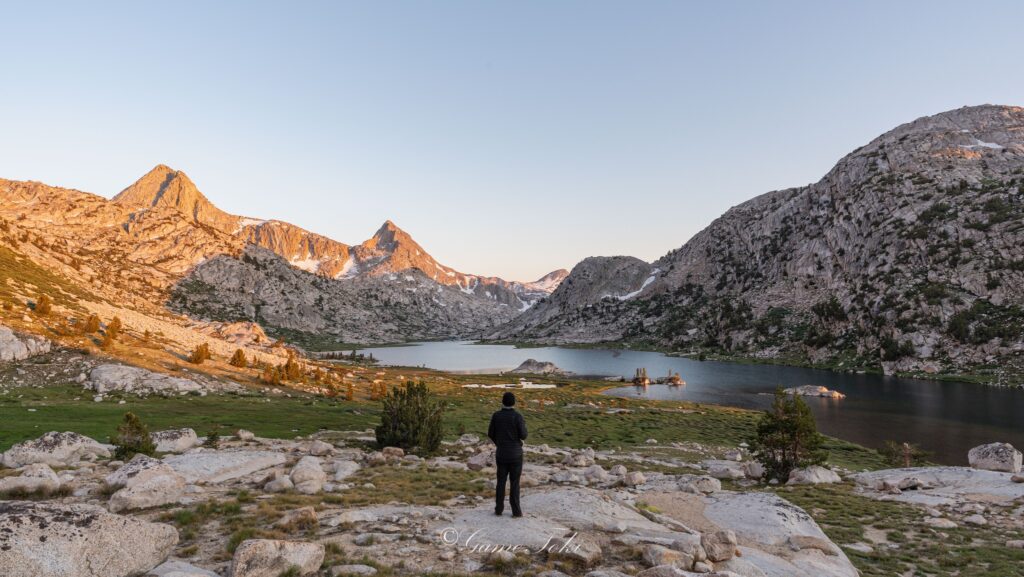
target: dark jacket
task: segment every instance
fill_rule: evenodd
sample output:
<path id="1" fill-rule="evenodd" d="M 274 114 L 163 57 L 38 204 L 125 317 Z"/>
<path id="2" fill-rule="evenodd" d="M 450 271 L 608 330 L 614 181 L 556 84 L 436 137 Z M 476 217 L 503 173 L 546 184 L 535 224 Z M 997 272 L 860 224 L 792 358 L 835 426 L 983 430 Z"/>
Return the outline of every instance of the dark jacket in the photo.
<path id="1" fill-rule="evenodd" d="M 513 463 L 522 461 L 523 457 L 522 446 L 523 442 L 527 437 L 527 430 L 523 416 L 512 408 L 503 408 L 492 415 L 488 432 L 488 437 L 496 444 L 496 462 L 503 463 Z"/>

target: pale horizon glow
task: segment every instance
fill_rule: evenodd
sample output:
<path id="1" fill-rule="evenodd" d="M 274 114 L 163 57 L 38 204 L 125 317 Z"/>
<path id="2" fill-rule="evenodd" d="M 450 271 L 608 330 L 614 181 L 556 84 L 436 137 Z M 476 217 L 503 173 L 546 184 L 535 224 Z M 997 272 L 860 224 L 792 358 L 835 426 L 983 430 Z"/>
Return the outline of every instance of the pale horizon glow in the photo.
<path id="1" fill-rule="evenodd" d="M 828 3 L 807 1 L 686 3 L 674 1 L 622 2 L 382 2 L 58 2 L 13 4 L 4 8 L 5 32 L 0 38 L 5 87 L 0 97 L 0 179 L 34 180 L 111 197 L 159 163 L 184 171 L 216 206 L 235 215 L 287 221 L 348 244 L 359 244 L 389 219 L 408 232 L 439 262 L 463 272 L 526 282 L 594 255 L 630 255 L 651 261 L 678 247 L 731 207 L 771 190 L 805 185 L 820 179 L 841 157 L 901 123 L 961 106 L 984 104 L 1024 105 L 1024 75 L 1019 75 L 1024 4 L 1007 0 Z"/>

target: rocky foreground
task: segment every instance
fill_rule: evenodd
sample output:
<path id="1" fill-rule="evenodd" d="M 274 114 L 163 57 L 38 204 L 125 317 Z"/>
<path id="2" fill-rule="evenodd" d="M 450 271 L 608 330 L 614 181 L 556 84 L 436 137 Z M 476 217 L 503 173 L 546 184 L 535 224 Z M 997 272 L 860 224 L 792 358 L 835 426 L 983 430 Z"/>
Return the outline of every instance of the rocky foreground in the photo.
<path id="1" fill-rule="evenodd" d="M 685 460 L 641 448 L 622 452 L 530 447 L 523 478 L 525 518 L 495 517 L 490 497 L 493 454 L 489 443 L 469 434 L 444 446 L 443 454 L 426 460 L 397 448 L 371 449 L 368 431 L 322 432 L 313 438 L 265 439 L 243 430 L 214 447 L 189 429 L 153 433 L 162 457 L 136 456 L 126 463 L 111 459 L 111 447 L 73 432 L 53 432 L 12 447 L 2 455 L 0 517 L 0 574 L 9 577 L 116 577 L 129 575 L 263 577 L 286 575 L 347 575 L 503 572 L 507 574 L 663 577 L 699 574 L 752 577 L 853 577 L 859 574 L 846 552 L 871 550 L 872 543 L 833 543 L 808 512 L 760 484 L 761 469 L 740 446 L 720 459 Z M 857 492 L 874 499 L 914 503 L 923 530 L 946 531 L 962 526 L 998 525 L 1011 532 L 1024 530 L 1024 490 L 1020 452 L 1002 443 L 972 450 L 972 468 L 942 467 L 889 470 L 847 475 Z M 814 467 L 794 472 L 788 485 L 825 485 L 843 482 L 836 470 Z M 365 497 L 394 487 L 374 484 L 406 479 L 413 485 L 384 504 Z M 460 484 L 468 489 L 425 501 L 418 493 L 431 485 Z M 703 447 L 679 446 L 688 454 L 701 454 Z M 1008 540 L 1006 547 L 1024 547 L 1024 541 Z"/>

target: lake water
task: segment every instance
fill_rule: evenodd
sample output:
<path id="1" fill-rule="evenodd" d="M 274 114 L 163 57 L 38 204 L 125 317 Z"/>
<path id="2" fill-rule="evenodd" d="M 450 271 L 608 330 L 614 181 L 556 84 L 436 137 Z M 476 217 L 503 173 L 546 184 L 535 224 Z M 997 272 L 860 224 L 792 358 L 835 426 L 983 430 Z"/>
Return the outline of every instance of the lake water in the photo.
<path id="1" fill-rule="evenodd" d="M 678 371 L 687 384 L 681 388 L 655 384 L 647 387 L 621 386 L 609 390 L 608 394 L 625 397 L 678 400 L 760 409 L 769 406 L 775 386 L 822 385 L 848 395 L 842 400 L 805 397 L 823 433 L 877 449 L 886 440 L 911 441 L 934 453 L 934 460 L 947 464 L 966 464 L 968 449 L 987 442 L 1004 441 L 1024 449 L 1024 390 L 970 384 L 839 373 L 803 368 L 690 360 L 653 352 L 549 347 L 520 349 L 505 345 L 479 345 L 468 342 L 431 342 L 413 346 L 364 349 L 386 365 L 422 367 L 461 373 L 493 373 L 510 370 L 529 358 L 552 362 L 561 368 L 582 375 L 599 375 L 632 377 L 636 368 L 645 367 L 652 378 Z"/>

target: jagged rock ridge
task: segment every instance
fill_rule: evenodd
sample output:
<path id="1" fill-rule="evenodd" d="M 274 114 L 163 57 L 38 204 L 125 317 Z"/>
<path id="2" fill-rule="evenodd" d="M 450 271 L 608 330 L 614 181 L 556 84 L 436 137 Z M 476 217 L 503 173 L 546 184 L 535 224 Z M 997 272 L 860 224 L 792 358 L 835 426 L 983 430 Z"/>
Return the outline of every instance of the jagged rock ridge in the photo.
<path id="1" fill-rule="evenodd" d="M 231 215 L 218 209 L 201 193 L 184 172 L 160 164 L 115 197 L 113 202 L 131 209 L 144 210 L 154 207 L 166 207 L 179 211 L 194 222 L 240 238 L 245 242 L 269 249 L 287 260 L 295 267 L 330 278 L 341 279 L 357 276 L 390 274 L 416 269 L 437 283 L 457 287 L 465 292 L 522 310 L 550 293 L 564 276 L 564 271 L 553 271 L 535 283 L 520 283 L 497 278 L 462 273 L 439 263 L 406 232 L 389 220 L 369 239 L 358 245 L 351 246 L 280 220 L 265 220 Z"/>

